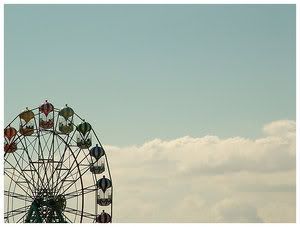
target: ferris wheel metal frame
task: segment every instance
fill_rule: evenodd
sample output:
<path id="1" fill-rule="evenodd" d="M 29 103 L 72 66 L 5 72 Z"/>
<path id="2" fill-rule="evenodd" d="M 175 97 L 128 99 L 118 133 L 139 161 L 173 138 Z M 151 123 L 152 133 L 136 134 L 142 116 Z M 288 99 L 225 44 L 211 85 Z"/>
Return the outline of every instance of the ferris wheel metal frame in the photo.
<path id="1" fill-rule="evenodd" d="M 27 108 L 13 119 L 4 129 L 4 180 L 5 210 L 4 217 L 6 222 L 36 222 L 40 223 L 57 222 L 83 222 L 87 220 L 99 223 L 107 223 L 112 222 L 113 202 L 113 185 L 107 155 L 93 127 L 82 118 L 71 108 L 67 106 L 61 109 L 56 108 L 46 100 L 41 106 L 31 109 Z M 95 207 L 89 209 L 92 211 L 86 211 L 85 199 L 91 200 L 95 199 Z M 102 213 L 97 212 L 99 207 L 104 207 L 110 209 L 102 209 Z M 96 145 L 92 147 L 92 137 L 95 137 Z M 20 200 L 26 204 L 16 208 L 16 204 L 21 204 Z M 87 186 L 88 180 L 93 183 Z M 13 125 L 17 125 L 19 129 L 14 128 Z M 95 191 L 95 197 L 86 195 L 92 195 Z M 81 123 L 76 124 L 75 119 Z M 91 174 L 88 179 L 87 172 Z M 16 122 L 19 117 L 19 123 Z"/>

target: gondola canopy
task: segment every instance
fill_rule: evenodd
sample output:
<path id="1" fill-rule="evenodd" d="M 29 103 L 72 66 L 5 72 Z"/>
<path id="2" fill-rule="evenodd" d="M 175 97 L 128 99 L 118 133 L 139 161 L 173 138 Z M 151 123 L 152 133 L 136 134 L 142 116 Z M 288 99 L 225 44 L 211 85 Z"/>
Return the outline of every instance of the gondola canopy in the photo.
<path id="1" fill-rule="evenodd" d="M 19 114 L 20 119 L 24 120 L 25 122 L 26 123 L 27 123 L 32 119 L 34 118 L 34 114 L 31 110 L 30 111 L 27 107 L 26 110 Z"/>
<path id="2" fill-rule="evenodd" d="M 104 149 L 96 144 L 97 145 L 90 150 L 90 155 L 96 159 L 97 160 L 99 160 L 105 153 L 104 154 Z"/>
<path id="3" fill-rule="evenodd" d="M 61 116 L 66 120 L 74 115 L 74 112 L 72 108 L 67 106 L 67 103 L 66 106 L 64 108 L 59 111 L 59 115 Z"/>
<path id="4" fill-rule="evenodd" d="M 17 130 L 15 128 L 8 126 L 10 127 L 5 128 L 4 131 L 4 136 L 9 140 L 10 140 L 17 134 Z"/>
<path id="5" fill-rule="evenodd" d="M 111 216 L 103 210 L 101 214 L 96 217 L 96 222 L 99 223 L 107 223 L 111 222 Z"/>
<path id="6" fill-rule="evenodd" d="M 39 108 L 40 112 L 45 114 L 46 118 L 48 115 L 48 114 L 54 110 L 54 106 L 46 100 Z"/>
<path id="7" fill-rule="evenodd" d="M 90 124 L 84 121 L 84 122 L 78 125 L 77 127 L 77 131 L 79 131 L 84 137 L 92 128 Z"/>
<path id="8" fill-rule="evenodd" d="M 106 179 L 104 175 L 103 178 L 98 180 L 97 183 L 97 187 L 103 191 L 104 192 L 109 188 L 113 185 L 112 184 L 111 182 L 107 177 Z"/>

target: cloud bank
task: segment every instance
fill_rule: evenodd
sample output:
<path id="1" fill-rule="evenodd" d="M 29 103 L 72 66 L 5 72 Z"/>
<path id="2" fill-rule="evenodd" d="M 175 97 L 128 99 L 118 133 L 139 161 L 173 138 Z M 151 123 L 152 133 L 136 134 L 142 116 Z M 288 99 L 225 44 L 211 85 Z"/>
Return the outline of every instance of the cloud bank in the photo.
<path id="1" fill-rule="evenodd" d="M 296 175 L 295 171 L 296 165 L 296 122 L 288 120 L 280 120 L 265 125 L 262 129 L 264 136 L 255 140 L 241 137 L 221 139 L 217 136 L 206 136 L 198 138 L 187 136 L 168 141 L 157 139 L 147 142 L 140 146 L 118 147 L 106 145 L 105 148 L 109 159 L 112 172 L 114 187 L 114 222 L 296 222 Z"/>

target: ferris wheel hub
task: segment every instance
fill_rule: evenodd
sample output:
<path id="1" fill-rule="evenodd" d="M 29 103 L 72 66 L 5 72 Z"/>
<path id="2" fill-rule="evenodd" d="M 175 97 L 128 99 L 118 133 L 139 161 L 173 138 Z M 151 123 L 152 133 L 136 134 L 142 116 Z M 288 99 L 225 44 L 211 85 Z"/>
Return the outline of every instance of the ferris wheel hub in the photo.
<path id="1" fill-rule="evenodd" d="M 56 222 L 63 223 L 67 221 L 63 218 L 62 214 L 66 206 L 66 200 L 64 196 L 65 195 L 59 195 L 55 196 L 52 192 L 51 190 L 46 189 L 43 189 L 39 190 L 35 198 L 31 204 L 28 214 L 25 220 L 25 222 L 30 223 L 58 223 Z"/>

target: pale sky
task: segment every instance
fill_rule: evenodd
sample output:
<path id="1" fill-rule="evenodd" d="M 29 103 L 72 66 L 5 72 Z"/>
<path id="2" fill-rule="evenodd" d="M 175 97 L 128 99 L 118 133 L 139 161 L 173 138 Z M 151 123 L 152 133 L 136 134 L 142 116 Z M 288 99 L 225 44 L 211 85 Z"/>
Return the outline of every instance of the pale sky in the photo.
<path id="1" fill-rule="evenodd" d="M 296 56 L 296 10 L 295 5 L 5 5 L 5 60 L 4 101 L 5 125 L 27 106 L 36 107 L 47 98 L 58 109 L 67 103 L 82 117 L 91 123 L 101 141 L 106 147 L 115 187 L 114 212 L 115 222 L 295 222 L 296 196 L 295 183 Z"/>
<path id="2" fill-rule="evenodd" d="M 120 145 L 142 144 L 144 141 L 156 138 L 171 139 L 185 135 L 202 136 L 209 134 L 217 134 L 222 137 L 239 136 L 258 137 L 261 125 L 274 120 L 283 119 L 295 119 L 295 6 L 290 5 L 116 5 L 18 5 L 5 5 L 5 123 L 27 106 L 36 107 L 46 98 L 56 106 L 61 107 L 66 103 L 95 125 L 105 143 Z"/>

